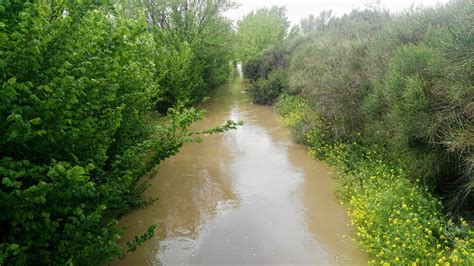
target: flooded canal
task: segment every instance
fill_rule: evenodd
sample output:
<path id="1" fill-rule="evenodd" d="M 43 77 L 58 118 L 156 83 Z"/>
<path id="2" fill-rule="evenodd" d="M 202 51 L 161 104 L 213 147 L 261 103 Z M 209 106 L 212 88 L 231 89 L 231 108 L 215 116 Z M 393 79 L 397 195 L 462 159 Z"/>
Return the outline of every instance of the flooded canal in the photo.
<path id="1" fill-rule="evenodd" d="M 152 224 L 158 225 L 155 237 L 148 241 L 134 253 L 129 253 L 117 265 L 259 264 L 366 265 L 367 256 L 356 248 L 355 243 L 342 237 L 351 234 L 348 219 L 331 190 L 332 181 L 326 166 L 308 157 L 306 147 L 291 142 L 291 137 L 271 107 L 253 105 L 245 94 L 243 84 L 237 77 L 230 85 L 216 91 L 204 106 L 207 111 L 206 118 L 194 127 L 204 129 L 220 124 L 230 119 L 244 121 L 244 125 L 235 130 L 224 134 L 206 137 L 202 144 L 190 143 L 185 145 L 178 155 L 169 159 L 160 165 L 151 187 L 145 192 L 145 196 L 158 197 L 158 201 L 147 208 L 133 211 L 121 221 L 127 228 L 124 237 L 124 242 L 143 232 Z"/>

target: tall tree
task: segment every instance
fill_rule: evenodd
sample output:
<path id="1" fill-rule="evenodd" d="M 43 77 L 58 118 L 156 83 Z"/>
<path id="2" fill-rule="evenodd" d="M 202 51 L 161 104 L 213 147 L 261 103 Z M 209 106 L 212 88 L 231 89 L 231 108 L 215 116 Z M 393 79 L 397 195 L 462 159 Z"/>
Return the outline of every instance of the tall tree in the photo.
<path id="1" fill-rule="evenodd" d="M 231 0 L 144 0 L 142 4 L 149 22 L 155 30 L 156 38 L 160 39 L 159 43 L 167 43 L 158 48 L 162 54 L 167 54 L 170 59 L 167 69 L 176 68 L 177 71 L 168 71 L 163 80 L 162 86 L 165 94 L 160 98 L 166 101 L 159 104 L 165 109 L 177 101 L 197 100 L 206 95 L 209 89 L 221 84 L 228 79 L 229 74 L 228 63 L 231 59 L 232 51 L 232 24 L 230 20 L 224 17 L 222 13 L 235 6 Z"/>
<path id="2" fill-rule="evenodd" d="M 238 58 L 244 62 L 257 54 L 269 46 L 281 42 L 286 37 L 289 26 L 288 20 L 286 16 L 286 8 L 274 6 L 270 8 L 262 8 L 250 13 L 237 23 L 238 28 L 236 36 L 239 46 Z"/>

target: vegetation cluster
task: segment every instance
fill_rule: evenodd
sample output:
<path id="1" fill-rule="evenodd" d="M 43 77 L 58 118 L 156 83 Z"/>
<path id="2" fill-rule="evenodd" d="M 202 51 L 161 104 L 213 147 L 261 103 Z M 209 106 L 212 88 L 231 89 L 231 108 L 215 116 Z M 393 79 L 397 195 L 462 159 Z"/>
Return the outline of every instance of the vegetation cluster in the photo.
<path id="1" fill-rule="evenodd" d="M 293 133 L 296 141 L 307 144 L 315 157 L 326 160 L 340 170 L 340 196 L 349 208 L 349 215 L 356 227 L 358 240 L 363 248 L 371 254 L 377 263 L 387 262 L 424 264 L 473 263 L 472 221 L 474 176 L 474 108 L 473 65 L 474 53 L 472 25 L 474 11 L 471 2 L 461 0 L 431 8 L 413 8 L 401 14 L 394 15 L 375 6 L 364 10 L 355 10 L 341 17 L 333 17 L 329 11 L 303 19 L 299 25 L 292 28 L 285 37 L 248 57 L 244 64 L 244 72 L 249 80 L 249 94 L 255 103 L 273 104 Z M 458 216 L 464 216 L 468 221 L 460 220 Z"/>
<path id="2" fill-rule="evenodd" d="M 222 16 L 222 12 L 232 5 L 227 1 L 71 1 L 67 0 L 37 1 L 0 0 L 0 265 L 18 265 L 99 264 L 124 254 L 117 242 L 123 230 L 116 221 L 131 208 L 143 206 L 147 201 L 139 196 L 147 186 L 137 181 L 160 162 L 178 151 L 185 141 L 199 141 L 199 135 L 221 132 L 236 127 L 234 122 L 203 132 L 193 132 L 187 129 L 190 124 L 201 118 L 202 113 L 186 107 L 204 97 L 210 89 L 224 82 L 229 76 L 231 23 Z M 129 244 L 130 251 L 153 234 L 153 226 Z"/>
<path id="3" fill-rule="evenodd" d="M 399 15 L 393 15 L 375 8 L 361 11 L 356 10 L 340 18 L 332 17 L 329 12 L 324 12 L 318 17 L 305 18 L 292 32 L 297 32 L 262 50 L 244 63 L 244 72 L 250 81 L 249 92 L 254 102 L 270 104 L 275 102 L 281 93 L 302 97 L 307 101 L 316 120 L 322 121 L 318 126 L 326 141 L 348 143 L 356 140 L 377 148 L 389 159 L 402 162 L 411 178 L 420 179 L 433 191 L 450 200 L 445 202 L 453 209 L 472 209 L 473 197 L 472 193 L 474 161 L 472 152 L 474 132 L 473 113 L 474 92 L 472 71 L 474 54 L 473 35 L 469 25 L 473 18 L 473 8 L 468 1 L 455 1 L 447 5 L 429 9 L 413 9 Z M 306 132 L 301 132 L 297 141 L 303 141 Z M 300 129 L 308 130 L 313 127 L 307 126 Z"/>
<path id="4" fill-rule="evenodd" d="M 314 113 L 306 100 L 298 96 L 283 95 L 277 104 L 276 109 L 285 123 L 295 132 L 307 131 L 304 141 L 309 147 L 309 154 L 317 159 L 326 161 L 334 167 L 337 178 L 336 192 L 342 203 L 348 207 L 348 215 L 355 230 L 355 236 L 346 236 L 359 243 L 362 249 L 371 255 L 370 264 L 377 265 L 440 265 L 472 265 L 474 261 L 474 230 L 465 219 L 453 220 L 445 215 L 441 201 L 435 197 L 421 180 L 412 181 L 401 163 L 387 160 L 385 155 L 372 148 L 360 143 L 327 142 L 324 135 L 318 129 L 323 121 L 314 119 Z M 307 125 L 310 120 L 313 126 L 308 129 L 301 129 Z"/>

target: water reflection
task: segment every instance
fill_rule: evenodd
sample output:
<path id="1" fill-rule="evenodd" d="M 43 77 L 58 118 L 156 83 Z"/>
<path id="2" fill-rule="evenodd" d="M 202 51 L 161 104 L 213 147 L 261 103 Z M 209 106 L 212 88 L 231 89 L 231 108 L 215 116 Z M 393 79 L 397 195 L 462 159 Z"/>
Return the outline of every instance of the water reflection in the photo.
<path id="1" fill-rule="evenodd" d="M 242 63 L 237 63 L 236 67 L 237 73 L 238 75 L 240 80 L 243 80 L 243 70 Z"/>

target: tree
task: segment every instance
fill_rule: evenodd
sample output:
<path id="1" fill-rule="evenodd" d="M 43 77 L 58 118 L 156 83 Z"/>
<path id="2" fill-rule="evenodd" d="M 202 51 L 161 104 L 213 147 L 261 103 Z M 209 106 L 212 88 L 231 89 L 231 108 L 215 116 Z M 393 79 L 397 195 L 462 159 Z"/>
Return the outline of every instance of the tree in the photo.
<path id="1" fill-rule="evenodd" d="M 238 52 L 238 59 L 245 62 L 266 48 L 271 45 L 277 44 L 286 38 L 289 25 L 288 19 L 285 14 L 287 8 L 283 7 L 276 7 L 274 6 L 270 8 L 262 8 L 252 12 L 247 15 L 241 20 L 237 22 L 238 29 L 236 34 L 236 38 L 239 45 Z"/>
<path id="2" fill-rule="evenodd" d="M 203 97 L 208 93 L 209 89 L 217 86 L 229 79 L 229 62 L 232 56 L 232 37 L 231 22 L 221 14 L 235 5 L 230 0 L 191 0 L 187 1 L 177 0 L 147 0 L 142 3 L 142 7 L 145 11 L 149 23 L 152 27 L 159 44 L 157 48 L 161 54 L 166 55 L 164 76 L 161 83 L 163 94 L 157 100 L 158 110 L 163 111 L 177 102 L 186 101 L 190 103 Z"/>
<path id="3" fill-rule="evenodd" d="M 310 34 L 318 31 L 322 31 L 329 23 L 333 18 L 332 15 L 332 11 L 330 10 L 328 11 L 322 11 L 319 16 L 316 17 L 312 14 L 305 18 L 301 19 L 300 24 L 300 26 L 302 34 Z"/>

